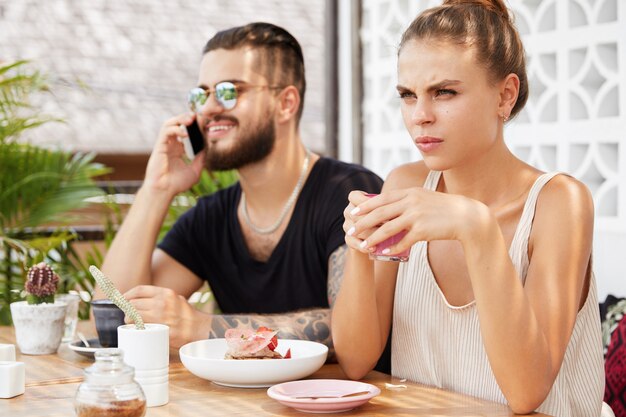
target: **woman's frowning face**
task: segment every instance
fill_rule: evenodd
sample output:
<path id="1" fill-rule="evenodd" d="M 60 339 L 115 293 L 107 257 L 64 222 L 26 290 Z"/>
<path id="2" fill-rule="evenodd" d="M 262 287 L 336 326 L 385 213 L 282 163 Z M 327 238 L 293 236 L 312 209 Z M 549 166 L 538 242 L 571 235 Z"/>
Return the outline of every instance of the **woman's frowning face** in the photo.
<path id="1" fill-rule="evenodd" d="M 500 99 L 498 84 L 489 83 L 487 70 L 477 62 L 473 47 L 429 40 L 410 40 L 404 44 L 398 58 L 398 91 L 401 101 L 401 110 L 404 123 L 410 135 L 430 169 L 444 170 L 456 167 L 475 160 L 490 150 L 499 139 L 498 106 Z"/>

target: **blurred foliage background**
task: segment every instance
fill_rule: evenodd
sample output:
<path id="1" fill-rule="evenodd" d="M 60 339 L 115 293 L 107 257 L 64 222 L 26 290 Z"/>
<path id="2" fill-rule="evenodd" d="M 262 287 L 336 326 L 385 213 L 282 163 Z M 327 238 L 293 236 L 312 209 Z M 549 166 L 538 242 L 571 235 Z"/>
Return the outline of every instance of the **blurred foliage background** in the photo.
<path id="1" fill-rule="evenodd" d="M 114 193 L 96 180 L 112 170 L 102 164 L 94 162 L 95 153 L 71 153 L 63 150 L 46 148 L 19 139 L 24 132 L 51 123 L 65 123 L 60 119 L 45 115 L 33 104 L 33 97 L 42 94 L 51 94 L 47 77 L 26 61 L 0 63 L 0 324 L 11 324 L 9 303 L 21 300 L 27 269 L 34 264 L 45 260 L 60 276 L 59 294 L 75 290 L 82 296 L 79 318 L 87 318 L 89 314 L 89 302 L 95 283 L 88 271 L 90 265 L 101 265 L 104 255 L 123 219 L 123 210 Z M 235 172 L 208 173 L 205 169 L 199 182 L 190 190 L 178 196 L 170 209 L 159 236 L 160 240 L 181 214 L 194 205 L 199 197 L 229 186 L 237 180 Z M 90 242 L 87 249 L 78 251 L 75 246 L 81 238 L 74 225 L 81 223 L 81 209 L 96 204 L 101 215 L 101 242 Z"/>

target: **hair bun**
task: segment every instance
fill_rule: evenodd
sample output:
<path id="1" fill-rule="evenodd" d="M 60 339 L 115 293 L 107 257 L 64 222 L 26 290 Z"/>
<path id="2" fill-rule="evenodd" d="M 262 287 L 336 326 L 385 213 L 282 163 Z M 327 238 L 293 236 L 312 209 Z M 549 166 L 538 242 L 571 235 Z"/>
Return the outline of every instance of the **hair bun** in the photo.
<path id="1" fill-rule="evenodd" d="M 444 6 L 463 5 L 472 5 L 481 6 L 487 9 L 500 15 L 507 20 L 510 20 L 509 10 L 503 0 L 444 0 L 443 4 Z"/>

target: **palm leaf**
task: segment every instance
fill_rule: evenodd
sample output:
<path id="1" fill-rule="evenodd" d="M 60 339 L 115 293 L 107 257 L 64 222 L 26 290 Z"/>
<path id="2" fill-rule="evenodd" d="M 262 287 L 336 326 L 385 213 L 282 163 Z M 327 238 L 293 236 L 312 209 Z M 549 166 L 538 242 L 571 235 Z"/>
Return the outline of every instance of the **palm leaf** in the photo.
<path id="1" fill-rule="evenodd" d="M 65 152 L 45 150 L 33 146 L 14 143 L 0 144 L 0 164 L 3 168 L 0 178 L 0 228 L 6 231 L 37 227 L 47 223 L 58 222 L 68 224 L 72 219 L 67 217 L 66 212 L 87 205 L 87 198 L 100 196 L 104 193 L 94 182 L 93 177 L 107 173 L 109 170 L 100 164 L 93 163 L 94 154 L 70 154 Z"/>
<path id="2" fill-rule="evenodd" d="M 0 66 L 0 143 L 16 137 L 25 130 L 33 128 L 50 121 L 59 121 L 58 119 L 46 116 L 36 115 L 28 115 L 28 111 L 33 109 L 30 103 L 30 98 L 33 93 L 38 92 L 48 91 L 47 80 L 37 71 L 26 72 L 27 61 L 22 60 Z"/>
<path id="3" fill-rule="evenodd" d="M 31 249 L 26 242 L 18 240 L 0 236 L 0 324 L 6 325 L 11 324 L 10 305 L 12 302 L 20 300 L 20 294 L 23 289 L 25 269 L 23 260 L 27 257 Z"/>
<path id="4" fill-rule="evenodd" d="M 10 324 L 10 303 L 20 299 L 27 267 L 44 260 L 60 272 L 63 289 L 76 288 L 93 292 L 93 281 L 72 245 L 77 236 L 66 226 L 50 231 L 51 223 L 66 225 L 73 220 L 66 212 L 87 205 L 87 198 L 103 195 L 103 191 L 95 184 L 93 178 L 110 171 L 103 166 L 93 162 L 94 154 L 78 154 L 39 148 L 33 145 L 17 143 L 16 139 L 25 131 L 59 119 L 40 114 L 31 104 L 32 94 L 49 91 L 46 78 L 38 72 L 27 69 L 27 61 L 19 61 L 7 64 L 0 64 L 0 324 Z M 102 256 L 96 248 L 87 258 L 88 262 L 102 264 Z M 44 234 L 39 230 L 43 227 L 47 228 Z"/>

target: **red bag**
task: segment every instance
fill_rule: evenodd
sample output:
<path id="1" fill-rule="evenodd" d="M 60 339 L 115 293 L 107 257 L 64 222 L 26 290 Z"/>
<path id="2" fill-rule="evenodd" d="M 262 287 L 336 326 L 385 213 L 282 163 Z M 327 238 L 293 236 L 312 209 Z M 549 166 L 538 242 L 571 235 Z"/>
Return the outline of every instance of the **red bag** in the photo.
<path id="1" fill-rule="evenodd" d="M 626 417 L 626 320 L 622 319 L 619 323 L 617 328 L 613 331 L 605 360 L 606 385 L 605 388 L 604 401 L 610 405 L 616 417 Z"/>

